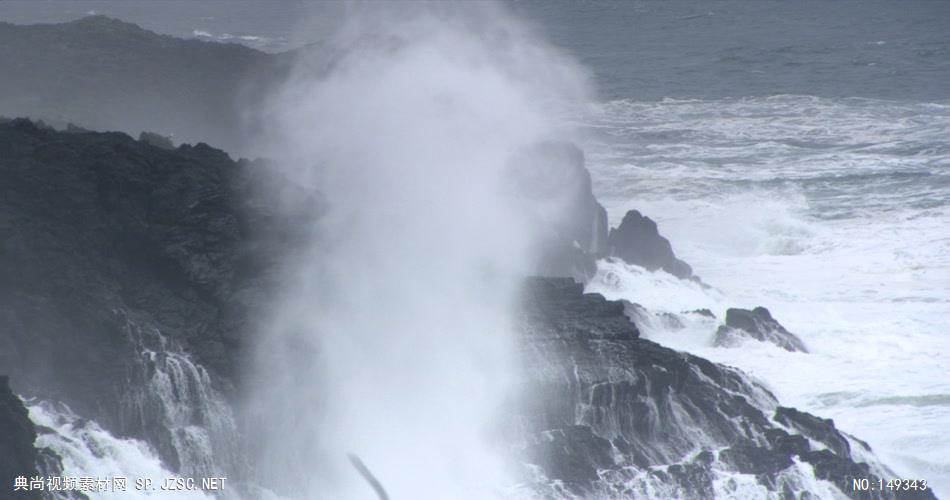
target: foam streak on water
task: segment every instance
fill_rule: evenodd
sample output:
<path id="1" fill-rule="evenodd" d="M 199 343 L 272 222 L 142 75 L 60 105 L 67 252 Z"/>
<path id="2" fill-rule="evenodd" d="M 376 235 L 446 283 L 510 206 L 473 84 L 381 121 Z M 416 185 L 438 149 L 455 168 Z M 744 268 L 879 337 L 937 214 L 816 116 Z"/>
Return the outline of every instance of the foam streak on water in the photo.
<path id="1" fill-rule="evenodd" d="M 655 311 L 679 312 L 706 307 L 722 318 L 727 307 L 767 306 L 778 320 L 804 340 L 812 354 L 791 353 L 753 341 L 737 349 L 710 347 L 717 322 L 691 316 L 681 330 L 657 319 L 644 332 L 659 342 L 741 368 L 769 384 L 782 402 L 835 420 L 840 428 L 867 440 L 886 463 L 903 476 L 927 479 L 939 494 L 950 494 L 950 443 L 944 433 L 950 426 L 950 335 L 946 329 L 950 304 L 950 104 L 779 96 L 762 98 L 652 102 L 613 101 L 598 108 L 590 121 L 589 161 L 598 195 L 615 222 L 629 209 L 636 208 L 656 219 L 677 253 L 716 289 L 708 290 L 667 276 L 614 262 L 601 262 L 601 272 L 589 290 L 638 302 Z"/>

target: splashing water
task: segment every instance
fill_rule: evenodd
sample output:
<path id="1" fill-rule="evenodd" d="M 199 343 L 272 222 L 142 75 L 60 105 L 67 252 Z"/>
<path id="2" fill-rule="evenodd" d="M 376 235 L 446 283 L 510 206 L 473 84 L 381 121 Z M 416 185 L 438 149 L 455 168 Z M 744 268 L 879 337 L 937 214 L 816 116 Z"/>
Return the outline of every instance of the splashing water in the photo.
<path id="1" fill-rule="evenodd" d="M 257 462 L 262 474 L 300 498 L 365 498 L 371 491 L 346 460 L 348 452 L 359 456 L 394 498 L 491 498 L 512 483 L 498 436 L 499 411 L 516 389 L 510 318 L 517 273 L 527 270 L 532 233 L 506 183 L 510 164 L 524 148 L 568 133 L 558 128 L 559 105 L 584 99 L 586 80 L 577 68 L 495 5 L 403 7 L 398 11 L 374 5 L 371 13 L 355 9 L 334 39 L 330 57 L 301 59 L 294 78 L 272 102 L 273 155 L 289 167 L 287 175 L 301 185 L 326 193 L 332 212 L 318 224 L 315 241 L 287 265 L 286 287 L 263 325 L 257 360 L 256 390 L 249 399 L 248 412 L 260 431 Z"/>
<path id="2" fill-rule="evenodd" d="M 188 499 L 211 498 L 200 492 L 136 490 L 132 483 L 138 479 L 151 479 L 157 489 L 160 481 L 170 478 L 190 478 L 199 483 L 205 477 L 229 477 L 237 462 L 237 451 L 234 446 L 236 431 L 231 409 L 214 388 L 208 372 L 156 329 L 142 328 L 126 316 L 126 331 L 136 356 L 130 363 L 120 418 L 120 428 L 143 439 L 117 437 L 92 420 L 77 416 L 67 405 L 36 401 L 29 406 L 30 418 L 40 429 L 36 447 L 52 449 L 62 460 L 62 470 L 48 472 L 61 477 L 89 477 L 97 479 L 127 478 L 129 488 L 124 491 L 83 491 L 91 498 L 150 498 L 166 495 Z M 247 485 L 236 485 L 224 491 L 224 498 L 241 498 L 238 489 Z"/>
<path id="3" fill-rule="evenodd" d="M 727 307 L 765 306 L 809 347 L 811 354 L 789 353 L 754 340 L 734 349 L 712 347 L 711 339 L 720 321 L 687 315 L 677 327 L 640 325 L 645 336 L 665 345 L 738 367 L 767 383 L 782 403 L 834 419 L 839 428 L 869 442 L 878 456 L 903 476 L 925 478 L 940 496 L 950 490 L 950 448 L 942 437 L 950 419 L 946 370 L 950 348 L 945 327 L 950 308 L 947 284 L 950 280 L 950 176 L 946 167 L 950 158 L 950 106 L 945 102 L 931 103 L 795 96 L 711 100 L 615 101 L 601 105 L 591 117 L 590 165 L 598 194 L 614 220 L 632 207 L 651 215 L 677 252 L 707 282 L 721 290 L 704 290 L 666 275 L 606 261 L 588 290 L 638 302 L 655 312 L 675 313 L 708 307 L 720 318 Z"/>
<path id="4" fill-rule="evenodd" d="M 236 427 L 230 407 L 213 386 L 209 373 L 157 330 L 141 327 L 127 319 L 127 333 L 138 355 L 131 365 L 128 392 L 124 400 L 123 416 L 125 426 L 144 434 L 163 451 L 162 455 L 181 475 L 194 478 L 220 476 L 237 463 L 237 451 L 233 445 L 236 434 Z"/>
<path id="5" fill-rule="evenodd" d="M 156 482 L 155 487 L 159 487 L 158 481 L 178 476 L 163 465 L 151 447 L 142 441 L 134 439 L 119 439 L 103 429 L 93 421 L 79 418 L 67 406 L 44 403 L 34 403 L 28 407 L 31 420 L 39 426 L 46 428 L 40 430 L 36 443 L 36 447 L 52 449 L 62 460 L 62 469 L 55 475 L 63 477 L 106 479 L 123 478 L 127 479 L 126 491 L 84 491 L 90 499 L 109 498 L 155 498 L 162 492 L 134 488 L 134 480 L 142 478 L 149 478 Z M 195 500 L 212 498 L 199 491 L 176 491 L 165 495 L 186 500 Z"/>

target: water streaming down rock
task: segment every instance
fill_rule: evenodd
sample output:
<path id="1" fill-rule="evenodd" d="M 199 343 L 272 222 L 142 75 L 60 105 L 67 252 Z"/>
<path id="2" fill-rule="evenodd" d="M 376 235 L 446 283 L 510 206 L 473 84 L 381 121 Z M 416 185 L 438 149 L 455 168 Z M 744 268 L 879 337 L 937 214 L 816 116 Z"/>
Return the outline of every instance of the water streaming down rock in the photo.
<path id="1" fill-rule="evenodd" d="M 127 333 L 138 354 L 128 366 L 128 377 L 122 416 L 124 430 L 131 435 L 142 435 L 156 448 L 164 463 L 182 476 L 195 478 L 223 476 L 226 470 L 233 470 L 239 463 L 236 445 L 236 428 L 231 408 L 214 387 L 206 369 L 196 363 L 176 345 L 154 328 L 144 328 L 127 319 Z"/>
<path id="2" fill-rule="evenodd" d="M 81 418 L 93 420 L 113 436 L 147 441 L 171 472 L 190 475 L 229 475 L 243 466 L 235 453 L 234 423 L 223 394 L 233 387 L 237 339 L 246 331 L 245 320 L 262 285 L 256 279 L 267 266 L 258 256 L 276 259 L 285 240 L 269 231 L 269 244 L 253 246 L 250 235 L 267 215 L 245 191 L 249 182 L 242 176 L 261 166 L 232 162 L 224 153 L 204 145 L 162 149 L 121 134 L 72 130 L 62 133 L 26 120 L 0 121 L 0 224 L 4 252 L 0 264 L 0 344 L 0 367 L 11 375 L 14 389 L 29 398 L 66 404 Z"/>
<path id="3" fill-rule="evenodd" d="M 207 477 L 234 477 L 241 464 L 237 451 L 237 433 L 230 407 L 213 387 L 208 372 L 156 329 L 141 327 L 122 313 L 125 318 L 128 337 L 137 354 L 128 363 L 119 418 L 120 432 L 129 437 L 116 436 L 94 421 L 77 416 L 66 404 L 34 401 L 29 405 L 30 418 L 39 430 L 35 445 L 39 450 L 38 464 L 44 476 L 75 479 L 85 477 L 109 481 L 106 490 L 64 491 L 57 494 L 64 498 L 98 498 L 115 494 L 133 498 L 150 497 L 155 494 L 137 490 L 129 483 L 125 493 L 115 493 L 112 478 L 164 480 L 175 477 L 190 478 L 198 482 Z M 211 498 L 204 493 L 175 491 L 176 498 L 196 499 Z M 240 498 L 239 490 L 233 487 L 223 493 L 225 498 Z"/>

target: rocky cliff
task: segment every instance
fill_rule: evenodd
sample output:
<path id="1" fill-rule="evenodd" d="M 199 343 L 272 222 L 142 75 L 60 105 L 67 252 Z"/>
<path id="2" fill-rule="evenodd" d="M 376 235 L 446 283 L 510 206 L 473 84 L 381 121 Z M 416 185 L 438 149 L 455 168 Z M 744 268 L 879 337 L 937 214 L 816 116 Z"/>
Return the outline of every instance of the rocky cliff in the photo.
<path id="1" fill-rule="evenodd" d="M 291 225 L 273 223 L 294 216 L 288 211 L 278 216 L 254 195 L 262 163 L 232 161 L 225 153 L 202 144 L 169 150 L 118 133 L 58 132 L 21 119 L 0 123 L 0 368 L 11 376 L 15 391 L 24 395 L 68 404 L 78 415 L 95 420 L 114 433 L 148 438 L 174 470 L 179 463 L 180 440 L 172 430 L 209 422 L 204 406 L 218 404 L 208 399 L 206 384 L 225 396 L 232 394 L 242 342 L 258 299 L 269 289 L 267 272 L 292 244 Z M 303 213 L 319 214 L 318 201 L 302 195 Z M 186 409 L 184 413 L 170 409 L 170 404 Z"/>

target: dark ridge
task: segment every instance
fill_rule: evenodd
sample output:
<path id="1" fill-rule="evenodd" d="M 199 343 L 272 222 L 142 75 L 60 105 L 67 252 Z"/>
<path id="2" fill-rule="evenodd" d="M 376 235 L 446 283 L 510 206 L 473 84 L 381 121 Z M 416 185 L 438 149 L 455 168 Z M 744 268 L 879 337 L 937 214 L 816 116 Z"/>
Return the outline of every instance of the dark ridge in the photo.
<path id="1" fill-rule="evenodd" d="M 146 130 L 174 136 L 180 141 L 214 143 L 232 151 L 245 152 L 247 138 L 257 125 L 245 118 L 252 116 L 269 89 L 288 74 L 293 56 L 289 54 L 268 54 L 237 44 L 181 39 L 148 31 L 133 24 L 102 16 L 92 16 L 62 24 L 17 25 L 0 22 L 0 115 L 42 118 L 60 125 L 70 122 L 95 129 L 120 130 L 135 136 Z"/>

